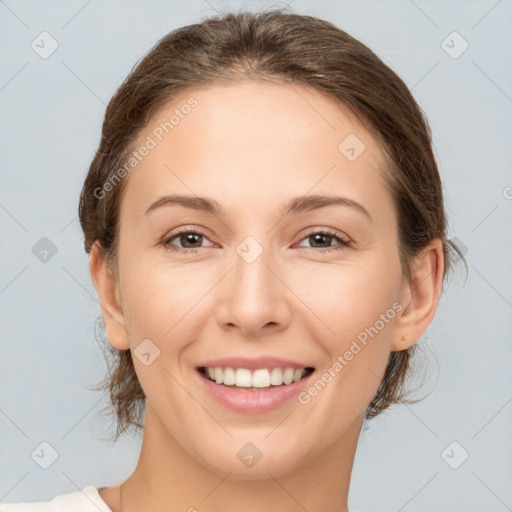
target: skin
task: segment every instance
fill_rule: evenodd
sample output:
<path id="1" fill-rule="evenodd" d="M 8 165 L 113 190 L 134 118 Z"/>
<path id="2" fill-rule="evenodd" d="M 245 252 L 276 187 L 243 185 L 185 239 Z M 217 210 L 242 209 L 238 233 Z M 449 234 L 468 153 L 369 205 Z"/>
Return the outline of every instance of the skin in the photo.
<path id="1" fill-rule="evenodd" d="M 379 387 L 391 351 L 403 350 L 418 341 L 434 317 L 440 295 L 443 267 L 442 244 L 436 239 L 416 258 L 411 281 L 403 276 L 398 254 L 398 221 L 393 199 L 381 174 L 385 161 L 379 144 L 348 111 L 313 89 L 249 81 L 188 91 L 161 109 L 139 136 L 141 142 L 192 95 L 199 103 L 129 174 L 121 205 L 118 271 L 110 273 L 97 243 L 90 254 L 90 271 L 101 303 L 108 341 L 119 350 L 134 350 L 146 338 L 160 349 L 160 355 L 147 367 L 134 356 L 135 370 L 147 397 L 142 449 L 136 469 L 122 484 L 104 489 L 99 493 L 113 511 L 195 511 L 218 512 L 236 508 L 251 512 L 277 510 L 288 512 L 328 510 L 346 512 L 350 478 L 364 412 Z M 372 326 L 396 302 L 403 307 L 306 406 L 294 399 L 270 413 L 248 415 L 227 410 L 206 393 L 197 378 L 195 367 L 207 359 L 236 355 L 270 355 L 308 362 L 319 376 L 326 371 L 366 327 Z M 281 206 L 296 196 L 333 193 L 358 201 L 369 211 L 371 220 L 349 206 L 329 206 L 304 213 L 281 216 Z M 223 217 L 170 204 L 145 215 L 148 206 L 166 193 L 204 196 L 217 200 L 227 212 Z M 250 265 L 236 253 L 237 246 L 249 235 L 256 239 L 264 252 Z M 365 149 L 355 161 L 349 161 L 337 146 L 351 133 L 365 143 Z M 251 469 L 242 464 L 236 454 L 247 441 L 256 445 L 263 456 Z M 191 251 L 187 254 L 165 248 L 161 243 L 182 227 L 197 228 L 206 237 L 174 237 L 174 247 Z M 335 238 L 309 236 L 328 227 L 352 244 L 343 248 Z"/>

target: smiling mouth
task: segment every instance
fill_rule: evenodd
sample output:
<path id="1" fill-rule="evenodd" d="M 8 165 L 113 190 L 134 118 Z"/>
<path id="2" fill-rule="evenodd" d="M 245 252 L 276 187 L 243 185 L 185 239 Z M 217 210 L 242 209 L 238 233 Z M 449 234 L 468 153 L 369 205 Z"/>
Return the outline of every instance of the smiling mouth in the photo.
<path id="1" fill-rule="evenodd" d="M 217 367 L 213 368 L 199 367 L 198 370 L 204 378 L 221 385 L 234 389 L 246 391 L 264 391 L 271 388 L 282 387 L 292 384 L 301 380 L 313 373 L 314 368 L 308 367 L 299 369 L 289 368 L 263 368 L 253 371 L 243 368 Z"/>

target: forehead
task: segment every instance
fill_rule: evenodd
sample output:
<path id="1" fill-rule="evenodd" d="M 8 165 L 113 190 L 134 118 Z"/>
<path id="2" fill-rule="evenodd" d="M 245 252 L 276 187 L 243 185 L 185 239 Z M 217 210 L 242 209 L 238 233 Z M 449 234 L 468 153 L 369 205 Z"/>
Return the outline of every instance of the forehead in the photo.
<path id="1" fill-rule="evenodd" d="M 382 150 L 378 143 L 349 110 L 321 93 L 308 87 L 260 82 L 243 82 L 229 85 L 214 85 L 184 92 L 160 109 L 139 135 L 135 150 L 145 144 L 153 146 L 129 174 L 122 207 L 139 214 L 148 203 L 164 194 L 175 193 L 222 198 L 238 210 L 246 205 L 261 209 L 262 202 L 279 207 L 285 199 L 309 194 L 332 194 L 336 192 L 366 202 L 369 210 L 375 203 L 393 208 L 382 173 L 385 163 Z"/>

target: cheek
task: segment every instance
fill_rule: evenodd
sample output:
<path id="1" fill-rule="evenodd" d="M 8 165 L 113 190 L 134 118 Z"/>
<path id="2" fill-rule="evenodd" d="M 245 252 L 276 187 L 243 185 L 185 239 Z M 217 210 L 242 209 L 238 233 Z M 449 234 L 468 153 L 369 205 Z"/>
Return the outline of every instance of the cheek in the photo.
<path id="1" fill-rule="evenodd" d="M 194 305 L 199 302 L 206 290 L 191 273 L 184 272 L 176 267 L 164 266 L 135 255 L 126 259 L 122 290 L 123 310 L 127 326 L 136 374 L 149 399 L 158 402 L 159 398 L 154 394 L 159 390 L 166 390 L 161 396 L 171 396 L 177 391 L 173 387 L 174 381 L 171 376 L 180 379 L 178 365 L 180 357 L 192 340 L 197 338 L 196 330 L 200 330 L 202 325 L 194 320 L 195 309 Z"/>
<path id="2" fill-rule="evenodd" d="M 322 327 L 315 330 L 316 343 L 322 347 L 326 356 L 323 367 L 319 369 L 317 379 L 302 398 L 304 402 L 323 411 L 317 417 L 329 416 L 332 420 L 332 428 L 323 426 L 326 436 L 336 436 L 344 422 L 349 421 L 357 414 L 362 414 L 377 391 L 389 359 L 390 351 L 390 334 L 397 315 L 396 309 L 397 287 L 399 273 L 397 269 L 386 265 L 382 262 L 368 267 L 357 267 L 334 269 L 325 281 L 329 285 L 322 288 L 322 293 L 309 295 L 309 306 L 323 322 L 314 321 Z"/>
<path id="3" fill-rule="evenodd" d="M 316 273 L 312 272 L 306 285 L 303 290 L 304 301 L 324 324 L 325 332 L 331 335 L 332 339 L 345 339 L 355 337 L 366 328 L 373 326 L 392 306 L 398 296 L 398 273 L 389 265 L 385 265 L 382 261 L 361 265 L 351 265 L 337 268 L 333 267 L 321 269 Z M 386 330 L 389 326 L 389 322 L 385 323 L 386 329 L 379 323 L 380 330 Z M 388 315 L 393 314 L 393 309 Z"/>
<path id="4" fill-rule="evenodd" d="M 196 329 L 200 328 L 199 322 L 193 320 L 200 308 L 200 301 L 212 286 L 204 272 L 194 271 L 191 265 L 187 270 L 186 264 L 172 264 L 168 262 L 147 258 L 142 255 L 126 258 L 125 271 L 122 290 L 123 300 L 123 309 L 132 341 L 135 345 L 145 338 L 153 339 L 162 351 L 167 348 L 172 340 L 172 348 L 178 348 L 180 341 L 190 337 L 190 329 Z"/>
<path id="5" fill-rule="evenodd" d="M 327 355 L 325 371 L 330 368 L 330 372 L 335 374 L 331 391 L 336 394 L 336 403 L 345 404 L 351 403 L 355 411 L 360 405 L 365 406 L 375 393 L 388 361 L 390 353 L 390 335 L 396 318 L 401 279 L 399 262 L 390 254 L 388 258 L 382 255 L 349 266 L 334 268 L 322 272 L 323 276 L 317 283 L 316 293 L 309 293 L 308 304 L 322 322 L 316 321 L 319 326 L 316 330 L 316 340 Z"/>

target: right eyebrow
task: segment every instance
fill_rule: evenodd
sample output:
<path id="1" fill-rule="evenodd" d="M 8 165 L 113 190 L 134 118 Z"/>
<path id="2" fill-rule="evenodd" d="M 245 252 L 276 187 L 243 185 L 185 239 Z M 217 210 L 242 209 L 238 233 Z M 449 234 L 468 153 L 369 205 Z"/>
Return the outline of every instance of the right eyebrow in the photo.
<path id="1" fill-rule="evenodd" d="M 145 212 L 145 215 L 160 207 L 173 204 L 180 205 L 184 207 L 208 212 L 218 216 L 224 215 L 224 211 L 218 202 L 212 199 L 197 196 L 175 195 L 168 195 L 160 198 L 150 205 Z"/>

